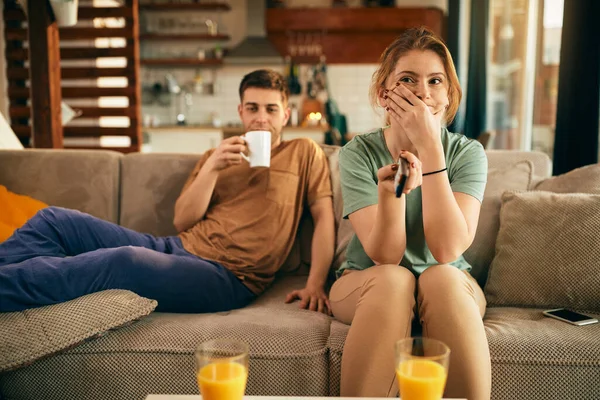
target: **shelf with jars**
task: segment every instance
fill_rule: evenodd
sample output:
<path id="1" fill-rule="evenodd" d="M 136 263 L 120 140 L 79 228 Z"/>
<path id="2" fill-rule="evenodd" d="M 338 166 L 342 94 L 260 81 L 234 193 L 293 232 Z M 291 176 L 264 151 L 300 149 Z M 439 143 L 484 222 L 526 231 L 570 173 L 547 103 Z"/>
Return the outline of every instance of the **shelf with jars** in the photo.
<path id="1" fill-rule="evenodd" d="M 231 6 L 226 1 L 174 0 L 148 0 L 140 2 L 140 37 L 141 65 L 148 66 L 221 66 L 224 49 L 223 44 L 231 39 L 229 35 L 224 32 L 221 17 L 222 12 L 231 10 Z M 215 43 L 214 44 L 197 47 L 197 42 Z"/>

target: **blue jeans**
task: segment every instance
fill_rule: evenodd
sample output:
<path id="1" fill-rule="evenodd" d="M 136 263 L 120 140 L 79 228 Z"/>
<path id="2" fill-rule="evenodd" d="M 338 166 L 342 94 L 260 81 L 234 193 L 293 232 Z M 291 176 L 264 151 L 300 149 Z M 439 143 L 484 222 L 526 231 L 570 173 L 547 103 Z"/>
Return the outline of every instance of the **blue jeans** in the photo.
<path id="1" fill-rule="evenodd" d="M 10 312 L 63 302 L 91 293 L 108 289 L 125 289 L 158 301 L 157 311 L 170 312 L 198 313 L 223 311 L 244 307 L 256 297 L 235 275 L 218 263 L 200 258 L 186 251 L 178 237 L 157 237 L 140 233 L 77 211 L 56 207 L 48 207 L 40 211 L 0 246 L 0 312 Z"/>

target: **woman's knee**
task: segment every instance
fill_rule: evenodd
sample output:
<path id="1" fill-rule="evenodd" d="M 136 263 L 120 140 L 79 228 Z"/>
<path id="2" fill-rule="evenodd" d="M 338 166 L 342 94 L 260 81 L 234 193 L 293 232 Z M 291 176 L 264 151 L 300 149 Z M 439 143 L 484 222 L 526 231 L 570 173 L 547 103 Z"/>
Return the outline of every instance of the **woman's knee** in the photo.
<path id="1" fill-rule="evenodd" d="M 365 280 L 364 291 L 369 292 L 377 296 L 384 297 L 388 299 L 414 297 L 416 280 L 412 272 L 402 266 L 394 265 L 380 265 L 369 268 L 367 280 Z"/>
<path id="2" fill-rule="evenodd" d="M 451 265 L 445 264 L 439 264 L 427 268 L 420 276 L 418 280 L 418 291 L 423 295 L 430 293 L 440 294 L 445 292 L 452 293 L 456 293 L 462 291 L 470 291 L 466 275 L 463 271 Z"/>

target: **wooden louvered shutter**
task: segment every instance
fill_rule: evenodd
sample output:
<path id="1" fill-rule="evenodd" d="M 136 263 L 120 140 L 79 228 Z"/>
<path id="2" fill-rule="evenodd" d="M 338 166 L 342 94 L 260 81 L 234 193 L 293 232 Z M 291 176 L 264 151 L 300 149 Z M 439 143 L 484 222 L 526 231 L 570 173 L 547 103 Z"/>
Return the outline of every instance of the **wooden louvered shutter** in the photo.
<path id="1" fill-rule="evenodd" d="M 61 87 L 63 101 L 82 114 L 64 127 L 64 148 L 100 148 L 101 143 L 110 143 L 111 136 L 118 136 L 131 142 L 120 147 L 102 147 L 123 152 L 139 151 L 141 146 L 141 106 L 140 101 L 138 0 L 126 0 L 120 3 L 107 0 L 84 1 L 80 0 L 77 25 L 73 27 L 63 27 L 59 28 Z M 32 134 L 29 81 L 30 77 L 27 23 L 26 15 L 15 0 L 4 0 L 4 11 L 9 107 L 11 126 L 23 144 L 30 147 Z"/>

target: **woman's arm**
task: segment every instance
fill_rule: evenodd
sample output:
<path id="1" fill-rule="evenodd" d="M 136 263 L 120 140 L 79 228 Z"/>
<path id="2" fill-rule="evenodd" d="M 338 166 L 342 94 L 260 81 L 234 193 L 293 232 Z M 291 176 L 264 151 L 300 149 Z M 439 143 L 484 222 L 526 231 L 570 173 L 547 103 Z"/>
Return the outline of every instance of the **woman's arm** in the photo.
<path id="1" fill-rule="evenodd" d="M 448 263 L 457 259 L 471 244 L 474 238 L 478 222 L 481 204 L 476 198 L 464 193 L 453 193 L 449 181 L 447 170 L 436 174 L 423 176 L 422 181 L 422 203 L 424 232 L 427 245 L 435 259 L 440 263 Z M 423 172 L 437 171 L 446 167 L 444 153 L 440 145 L 430 149 L 420 151 Z"/>
<path id="2" fill-rule="evenodd" d="M 379 182 L 377 186 L 378 190 L 378 203 L 358 210 L 349 215 L 349 219 L 358 238 L 368 256 L 377 264 L 399 264 L 403 257 L 406 249 L 405 216 L 406 203 L 405 202 L 406 196 L 395 197 L 393 185 L 393 178 L 398 165 L 392 164 L 381 168 L 378 172 Z"/>

